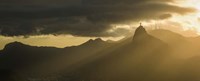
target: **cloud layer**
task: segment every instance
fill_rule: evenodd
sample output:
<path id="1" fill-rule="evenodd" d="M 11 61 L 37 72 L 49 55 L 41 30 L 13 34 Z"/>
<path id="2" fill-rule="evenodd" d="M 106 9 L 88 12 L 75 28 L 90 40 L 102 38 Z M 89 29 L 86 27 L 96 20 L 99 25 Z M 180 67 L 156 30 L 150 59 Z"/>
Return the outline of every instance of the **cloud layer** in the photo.
<path id="1" fill-rule="evenodd" d="M 168 3 L 174 3 L 174 0 L 4 0 L 0 2 L 0 35 L 10 36 L 29 35 L 52 34 L 58 35 L 61 34 L 68 34 L 80 36 L 92 36 L 96 37 L 101 36 L 116 36 L 123 35 L 127 32 L 126 29 L 115 29 L 110 25 L 117 24 L 126 24 L 132 22 L 136 22 L 141 20 L 164 19 L 172 17 L 173 13 L 174 14 L 186 15 L 184 14 L 195 12 L 195 9 L 191 8 L 182 7 L 174 5 Z M 111 31 L 107 31 L 113 29 L 112 33 Z M 117 34 L 115 33 L 121 31 Z"/>

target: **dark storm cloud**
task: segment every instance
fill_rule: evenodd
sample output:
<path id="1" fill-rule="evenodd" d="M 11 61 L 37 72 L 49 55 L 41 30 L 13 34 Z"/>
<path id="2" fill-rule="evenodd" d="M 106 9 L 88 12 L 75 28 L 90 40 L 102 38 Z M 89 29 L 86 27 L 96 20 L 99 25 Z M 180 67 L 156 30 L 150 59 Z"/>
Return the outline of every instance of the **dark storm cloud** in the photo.
<path id="1" fill-rule="evenodd" d="M 174 5 L 166 4 L 169 3 L 173 3 L 173 0 L 5 0 L 0 2 L 0 26 L 1 34 L 9 36 L 22 35 L 27 35 L 50 34 L 69 34 L 81 36 L 116 36 L 120 35 L 115 33 L 119 31 L 113 32 L 108 32 L 108 30 L 112 29 L 112 24 L 125 24 L 142 20 L 161 19 L 165 19 L 170 17 L 174 14 L 178 14 L 182 15 L 196 11 L 194 10 L 196 9 L 181 7 Z"/>

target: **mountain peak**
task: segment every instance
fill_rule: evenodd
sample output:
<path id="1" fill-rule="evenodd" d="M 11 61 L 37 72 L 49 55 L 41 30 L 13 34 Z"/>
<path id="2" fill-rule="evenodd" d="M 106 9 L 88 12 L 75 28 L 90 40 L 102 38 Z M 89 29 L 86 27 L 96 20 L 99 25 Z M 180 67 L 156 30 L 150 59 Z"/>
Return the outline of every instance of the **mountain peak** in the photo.
<path id="1" fill-rule="evenodd" d="M 100 38 L 98 38 L 93 41 L 101 42 L 105 42 Z"/>
<path id="2" fill-rule="evenodd" d="M 6 46 L 13 45 L 25 45 L 23 43 L 16 41 L 14 42 L 12 42 L 6 45 Z"/>
<path id="3" fill-rule="evenodd" d="M 16 41 L 14 42 L 12 42 L 8 44 L 3 48 L 5 49 L 16 48 L 26 46 L 26 45 L 20 42 Z"/>
<path id="4" fill-rule="evenodd" d="M 142 34 L 147 34 L 147 32 L 145 28 L 141 25 L 136 29 L 135 34 L 135 36 Z"/>
<path id="5" fill-rule="evenodd" d="M 140 40 L 147 36 L 148 36 L 146 29 L 142 26 L 142 24 L 140 24 L 140 26 L 135 30 L 135 34 L 134 35 L 133 40 Z"/>
<path id="6" fill-rule="evenodd" d="M 106 42 L 100 38 L 96 38 L 98 39 L 91 39 L 84 43 L 83 45 L 87 45 L 96 44 L 101 44 Z"/>

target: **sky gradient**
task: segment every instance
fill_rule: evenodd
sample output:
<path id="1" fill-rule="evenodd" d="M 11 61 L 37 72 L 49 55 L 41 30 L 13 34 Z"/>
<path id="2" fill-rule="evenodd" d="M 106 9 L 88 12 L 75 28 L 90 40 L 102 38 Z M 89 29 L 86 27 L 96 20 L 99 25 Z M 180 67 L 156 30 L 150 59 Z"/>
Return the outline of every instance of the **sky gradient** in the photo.
<path id="1" fill-rule="evenodd" d="M 142 22 L 144 26 L 148 29 L 154 29 L 157 27 L 170 30 L 181 34 L 185 36 L 196 36 L 200 34 L 200 1 L 196 0 L 1 0 L 0 3 L 0 49 L 2 49 L 6 43 L 15 41 L 19 41 L 30 45 L 41 46 L 51 46 L 62 47 L 74 45 L 78 45 L 86 41 L 91 38 L 102 37 L 106 39 L 118 40 L 124 37 L 132 35 L 135 28 L 138 26 L 139 22 Z"/>

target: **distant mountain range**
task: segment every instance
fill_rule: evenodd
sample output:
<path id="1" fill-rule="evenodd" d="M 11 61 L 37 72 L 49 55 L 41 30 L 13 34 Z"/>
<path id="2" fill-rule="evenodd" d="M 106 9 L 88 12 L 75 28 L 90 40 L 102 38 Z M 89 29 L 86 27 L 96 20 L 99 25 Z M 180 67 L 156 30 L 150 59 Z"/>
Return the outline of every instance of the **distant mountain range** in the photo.
<path id="1" fill-rule="evenodd" d="M 200 37 L 185 37 L 176 33 L 172 32 L 168 30 L 164 30 L 160 29 L 158 30 L 154 30 L 149 32 L 149 34 L 155 37 L 156 37 L 170 45 L 175 51 L 174 51 L 176 56 L 177 54 L 179 58 L 180 57 L 187 58 L 189 57 L 192 57 L 200 54 L 198 54 L 200 46 L 200 45 L 199 41 L 200 43 Z"/>
<path id="2" fill-rule="evenodd" d="M 38 47 L 26 45 L 19 42 L 14 42 L 6 45 L 4 49 L 0 53 L 0 81 L 46 81 L 50 80 L 55 81 L 196 81 L 200 80 L 200 70 L 198 69 L 200 66 L 200 57 L 198 57 L 200 52 L 199 50 L 200 44 L 198 43 L 200 39 L 199 37 L 193 38 L 188 38 L 167 30 L 160 30 L 147 31 L 141 26 L 136 29 L 133 38 L 126 40 L 131 40 L 129 43 L 125 40 L 120 42 L 110 42 L 104 41 L 99 38 L 94 40 L 92 39 L 82 44 L 82 45 L 63 48 L 45 47 Z"/>

